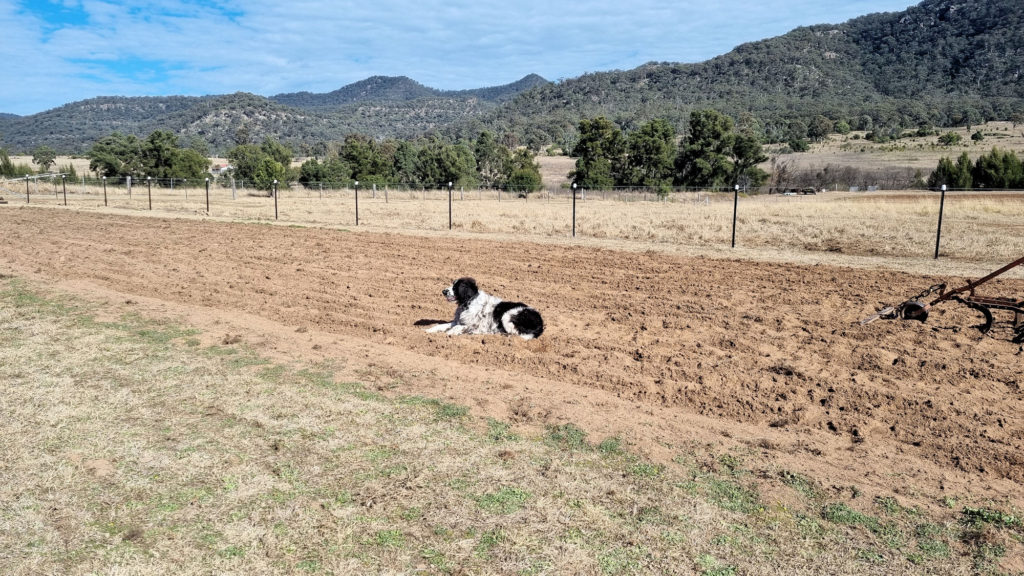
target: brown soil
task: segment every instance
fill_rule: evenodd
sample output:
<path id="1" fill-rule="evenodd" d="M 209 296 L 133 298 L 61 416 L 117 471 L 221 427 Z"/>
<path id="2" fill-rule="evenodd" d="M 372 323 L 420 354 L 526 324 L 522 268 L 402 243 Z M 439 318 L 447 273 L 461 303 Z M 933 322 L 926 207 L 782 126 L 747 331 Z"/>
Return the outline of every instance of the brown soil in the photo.
<path id="1" fill-rule="evenodd" d="M 740 261 L 557 245 L 124 216 L 30 208 L 9 209 L 0 215 L 0 272 L 56 283 L 62 288 L 107 302 L 113 312 L 126 308 L 178 317 L 205 329 L 212 344 L 240 338 L 265 354 L 305 361 L 333 360 L 355 376 L 397 393 L 444 397 L 472 407 L 475 413 L 532 426 L 573 421 L 597 439 L 618 434 L 651 458 L 668 461 L 686 447 L 717 446 L 748 449 L 766 470 L 797 470 L 841 490 L 854 486 L 870 494 L 898 494 L 910 501 L 933 506 L 944 496 L 995 499 L 1017 506 L 1024 504 L 1024 393 L 1021 388 L 1021 346 L 1012 342 L 1005 316 L 987 337 L 972 327 L 981 317 L 958 303 L 939 305 L 925 324 L 900 320 L 858 324 L 878 307 L 917 292 L 940 279 L 886 271 Z M 441 287 L 460 275 L 473 275 L 485 291 L 531 304 L 543 313 L 547 331 L 535 342 L 499 336 L 450 337 L 424 333 L 425 322 L 448 320 L 453 310 L 440 294 Z M 986 284 L 985 295 L 1024 296 L 1024 280 L 1006 279 Z"/>

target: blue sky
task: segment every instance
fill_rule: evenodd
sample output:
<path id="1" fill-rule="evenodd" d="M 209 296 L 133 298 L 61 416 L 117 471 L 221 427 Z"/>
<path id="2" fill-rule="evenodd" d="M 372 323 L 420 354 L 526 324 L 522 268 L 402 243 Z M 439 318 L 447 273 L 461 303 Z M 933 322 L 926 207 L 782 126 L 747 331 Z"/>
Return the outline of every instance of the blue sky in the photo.
<path id="1" fill-rule="evenodd" d="M 419 0 L 361 0 L 0 0 L 1 113 L 32 114 L 82 99 L 109 95 L 140 96 L 223 94 L 244 91 L 266 96 L 297 91 L 328 92 L 374 75 L 405 76 L 437 89 L 463 89 L 502 85 L 534 72 L 555 81 L 593 72 L 630 69 L 650 61 L 697 62 L 725 53 L 739 44 L 784 34 L 797 26 L 841 22 L 867 13 L 901 11 L 917 3 L 904 0 L 628 0 L 553 2 L 549 0 Z"/>

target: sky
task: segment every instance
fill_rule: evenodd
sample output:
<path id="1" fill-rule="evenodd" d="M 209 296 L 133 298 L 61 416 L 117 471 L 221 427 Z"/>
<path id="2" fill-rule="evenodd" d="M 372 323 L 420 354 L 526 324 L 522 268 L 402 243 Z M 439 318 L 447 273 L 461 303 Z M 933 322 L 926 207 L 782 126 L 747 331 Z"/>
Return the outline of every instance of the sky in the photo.
<path id="1" fill-rule="evenodd" d="M 269 96 L 292 91 L 328 92 L 375 75 L 408 77 L 427 86 L 447 91 L 505 85 L 534 72 L 552 81 L 574 78 L 586 73 L 631 69 L 648 62 L 699 62 L 727 52 L 739 44 L 781 35 L 801 25 L 837 24 L 868 13 L 901 11 L 917 3 L 906 0 L 587 0 L 570 2 L 551 0 L 175 0 L 0 0 L 0 112 L 27 115 L 97 96 L 152 96 L 226 94 L 240 91 Z"/>

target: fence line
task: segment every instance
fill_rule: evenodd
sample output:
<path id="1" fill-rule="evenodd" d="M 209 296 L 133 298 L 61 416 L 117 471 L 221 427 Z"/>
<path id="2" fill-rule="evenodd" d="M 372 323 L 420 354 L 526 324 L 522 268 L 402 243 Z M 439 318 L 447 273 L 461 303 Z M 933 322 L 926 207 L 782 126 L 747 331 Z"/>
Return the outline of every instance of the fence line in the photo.
<path id="1" fill-rule="evenodd" d="M 22 195 L 25 204 L 46 203 L 71 206 L 108 206 L 127 209 L 176 211 L 232 217 L 278 218 L 278 202 L 284 209 L 282 220 L 344 225 L 353 224 L 353 219 L 345 213 L 356 210 L 356 187 L 309 185 L 280 186 L 276 193 L 211 181 L 207 190 L 207 181 L 102 179 L 80 178 L 73 182 L 64 178 L 0 180 L 0 189 L 9 205 Z M 450 230 L 456 221 L 459 228 L 486 229 L 486 225 L 477 226 L 467 207 L 486 202 L 510 203 L 509 217 L 527 218 L 530 205 L 565 204 L 564 229 L 575 231 L 580 222 L 568 205 L 574 198 L 573 190 L 564 188 L 548 188 L 528 193 L 497 189 L 364 187 L 361 183 L 358 187 L 358 200 L 373 206 L 401 205 L 417 203 L 424 207 L 416 212 L 419 217 L 438 219 L 430 228 L 444 230 L 445 216 Z M 588 217 L 587 203 L 637 203 L 655 210 L 671 210 L 671 206 L 716 206 L 720 212 L 729 202 L 733 226 L 731 246 L 743 246 L 745 238 L 758 234 L 745 231 L 744 207 L 753 200 L 766 205 L 796 206 L 798 193 L 774 194 L 750 194 L 767 189 L 716 191 L 711 190 L 675 191 L 659 194 L 649 189 L 631 187 L 602 190 L 576 190 L 575 201 L 581 203 L 580 216 L 586 221 Z M 940 191 L 894 191 L 875 197 L 883 201 L 909 196 L 929 203 L 932 198 L 940 211 L 934 237 L 935 257 L 939 257 L 939 238 L 944 235 L 941 208 L 947 200 L 1003 196 L 1024 202 L 1024 193 L 1019 191 L 973 190 L 946 190 L 940 198 Z M 829 192 L 829 201 L 858 201 L 873 197 L 861 192 Z M 579 227 L 583 236 L 595 235 L 593 225 Z M 376 208 L 378 223 L 393 215 Z M 447 203 L 447 214 L 443 214 L 441 201 Z M 293 203 L 297 200 L 303 201 L 301 207 Z M 328 211 L 317 207 L 330 206 Z M 944 240 L 951 234 L 947 229 Z"/>

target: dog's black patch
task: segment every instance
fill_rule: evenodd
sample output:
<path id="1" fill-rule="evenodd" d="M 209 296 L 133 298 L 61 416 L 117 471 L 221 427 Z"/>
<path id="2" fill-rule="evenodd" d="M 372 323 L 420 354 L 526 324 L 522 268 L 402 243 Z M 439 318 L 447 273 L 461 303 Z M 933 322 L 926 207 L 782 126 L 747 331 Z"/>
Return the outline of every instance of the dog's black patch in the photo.
<path id="1" fill-rule="evenodd" d="M 474 278 L 464 277 L 455 281 L 453 288 L 458 305 L 463 306 L 467 306 L 477 295 L 479 291 Z"/>
<path id="2" fill-rule="evenodd" d="M 523 303 L 502 301 L 496 305 L 492 313 L 495 322 L 500 333 L 508 333 L 502 321 L 502 317 L 510 311 L 515 311 L 509 319 L 517 335 L 531 335 L 538 338 L 542 333 L 544 329 L 542 317 L 537 311 Z"/>
<path id="3" fill-rule="evenodd" d="M 516 308 L 526 308 L 525 304 L 518 302 L 501 301 L 495 306 L 492 312 L 492 316 L 501 333 L 508 333 L 502 323 L 502 318 L 504 314 Z M 513 324 L 515 324 L 514 319 L 513 320 Z"/>
<path id="4" fill-rule="evenodd" d="M 527 307 L 512 316 L 511 321 L 519 335 L 531 335 L 535 338 L 540 336 L 544 330 L 543 320 L 540 314 L 532 308 Z"/>

